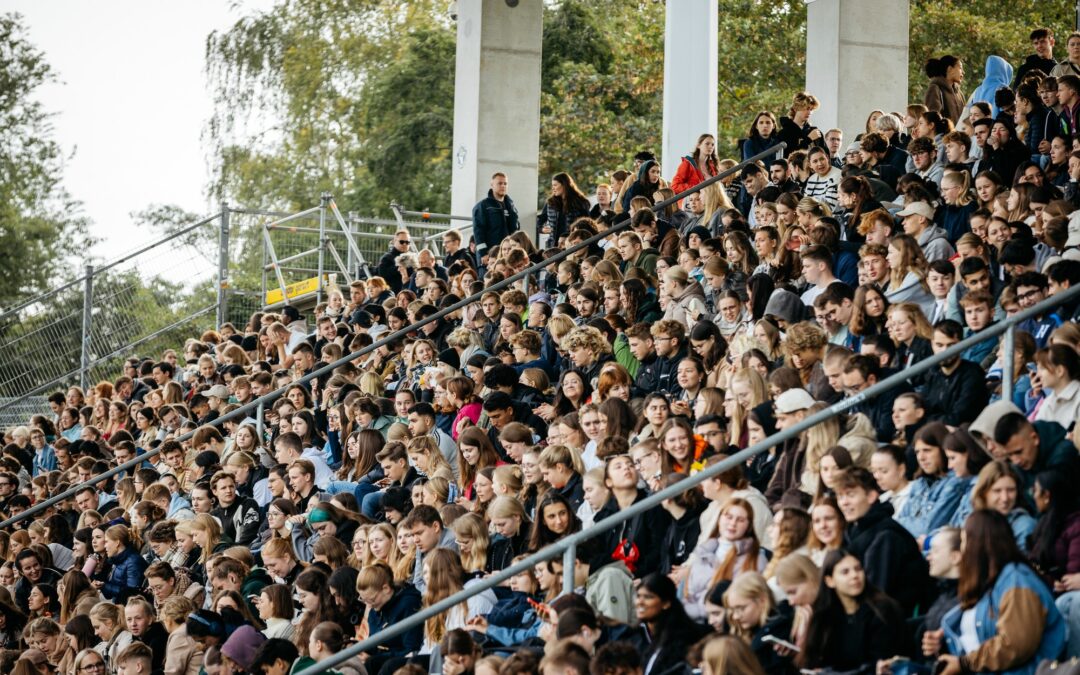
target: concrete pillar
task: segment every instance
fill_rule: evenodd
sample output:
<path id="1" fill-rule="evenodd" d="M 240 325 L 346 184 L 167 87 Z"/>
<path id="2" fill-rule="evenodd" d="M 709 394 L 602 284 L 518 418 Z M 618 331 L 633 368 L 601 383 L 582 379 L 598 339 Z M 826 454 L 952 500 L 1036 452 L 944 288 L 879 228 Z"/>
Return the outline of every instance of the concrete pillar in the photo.
<path id="1" fill-rule="evenodd" d="M 807 0 L 807 42 L 806 89 L 820 100 L 822 106 L 813 114 L 812 123 L 824 132 L 833 127 L 843 129 L 845 147 L 864 131 L 866 119 L 872 109 L 903 113 L 908 102 L 909 0 Z"/>
<path id="2" fill-rule="evenodd" d="M 662 148 L 661 165 L 663 178 L 670 180 L 674 176 L 682 156 L 692 152 L 697 138 L 703 133 L 715 134 L 717 125 L 718 49 L 718 3 L 714 0 L 681 0 L 674 2 L 669 0 L 666 5 Z"/>
<path id="3" fill-rule="evenodd" d="M 469 215 L 475 203 L 486 195 L 492 174 L 500 170 L 507 175 L 510 195 L 518 209 L 523 230 L 535 236 L 535 218 L 538 195 L 538 177 L 543 3 L 535 0 L 457 0 L 457 29 L 454 128 L 452 159 L 452 214 Z"/>

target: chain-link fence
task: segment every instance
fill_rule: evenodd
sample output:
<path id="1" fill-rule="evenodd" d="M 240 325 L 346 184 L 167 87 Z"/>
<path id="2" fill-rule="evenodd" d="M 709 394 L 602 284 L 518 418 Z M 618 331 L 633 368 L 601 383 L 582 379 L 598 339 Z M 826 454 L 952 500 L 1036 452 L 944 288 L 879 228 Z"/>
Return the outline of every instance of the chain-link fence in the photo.
<path id="1" fill-rule="evenodd" d="M 0 397 L 0 431 L 13 427 L 26 424 L 34 415 L 47 415 L 51 420 L 53 414 L 48 404 L 47 396 L 27 396 L 18 398 Z"/>
<path id="2" fill-rule="evenodd" d="M 222 235 L 227 232 L 227 220 L 219 212 L 101 265 L 87 265 L 82 276 L 34 299 L 18 304 L 0 314 L 0 354 L 0 413 L 21 406 L 27 397 L 70 384 L 92 385 L 100 379 L 114 379 L 122 359 L 135 353 L 154 353 L 198 332 L 198 326 L 214 326 L 224 290 L 223 280 L 227 277 L 227 241 Z"/>

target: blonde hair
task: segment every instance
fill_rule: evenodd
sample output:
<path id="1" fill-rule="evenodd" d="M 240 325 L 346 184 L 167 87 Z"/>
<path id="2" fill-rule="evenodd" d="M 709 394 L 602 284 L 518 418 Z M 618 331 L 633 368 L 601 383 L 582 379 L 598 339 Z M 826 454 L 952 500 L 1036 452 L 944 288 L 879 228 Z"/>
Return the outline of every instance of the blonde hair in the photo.
<path id="1" fill-rule="evenodd" d="M 450 528 L 457 537 L 465 538 L 471 541 L 469 552 L 461 554 L 461 562 L 466 572 L 484 572 L 486 568 L 488 550 L 490 541 L 487 526 L 483 519 L 476 513 L 466 513 L 455 520 Z"/>

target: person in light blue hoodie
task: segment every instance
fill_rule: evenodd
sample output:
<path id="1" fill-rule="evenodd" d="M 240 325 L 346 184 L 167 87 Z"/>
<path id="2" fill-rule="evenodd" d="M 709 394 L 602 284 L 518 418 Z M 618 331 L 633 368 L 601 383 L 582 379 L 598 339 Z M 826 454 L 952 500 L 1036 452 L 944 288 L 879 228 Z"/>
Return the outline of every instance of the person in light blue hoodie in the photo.
<path id="1" fill-rule="evenodd" d="M 963 497 L 971 478 L 962 479 L 948 469 L 948 460 L 942 448 L 949 429 L 942 423 L 933 421 L 923 426 L 915 435 L 914 446 L 918 469 L 907 499 L 901 511 L 895 517 L 918 541 L 939 528 L 949 524 Z"/>
<path id="2" fill-rule="evenodd" d="M 985 67 L 985 77 L 971 95 L 966 106 L 965 115 L 970 113 L 972 104 L 976 102 L 987 102 L 991 108 L 991 117 L 996 117 L 1000 111 L 995 102 L 995 94 L 1001 87 L 1010 88 L 1013 75 L 1013 68 L 1006 60 L 999 56 L 989 55 Z"/>

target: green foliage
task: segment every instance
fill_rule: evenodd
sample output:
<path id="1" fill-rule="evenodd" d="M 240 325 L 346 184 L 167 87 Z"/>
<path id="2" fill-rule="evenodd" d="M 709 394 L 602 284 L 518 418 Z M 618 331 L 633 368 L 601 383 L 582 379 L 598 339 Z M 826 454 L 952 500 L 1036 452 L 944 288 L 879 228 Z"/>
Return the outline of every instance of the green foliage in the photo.
<path id="1" fill-rule="evenodd" d="M 7 305 L 18 299 L 25 299 L 43 291 L 67 266 L 74 253 L 88 245 L 86 220 L 79 215 L 80 206 L 62 187 L 63 152 L 52 136 L 49 114 L 35 98 L 37 89 L 56 78 L 43 54 L 29 41 L 21 16 L 3 13 L 0 17 L 0 305 Z"/>
<path id="2" fill-rule="evenodd" d="M 1056 59 L 1064 58 L 1065 39 L 1075 20 L 1076 3 L 1063 0 L 1012 0 L 1006 3 L 995 0 L 911 0 L 911 35 L 909 59 L 909 100 L 921 103 L 927 80 L 922 67 L 929 58 L 953 53 L 965 62 L 966 77 L 962 87 L 966 95 L 972 92 L 983 79 L 985 62 L 989 55 L 999 55 L 1017 68 L 1032 51 L 1028 37 L 1032 29 L 1041 26 L 1053 28 L 1057 36 Z"/>

